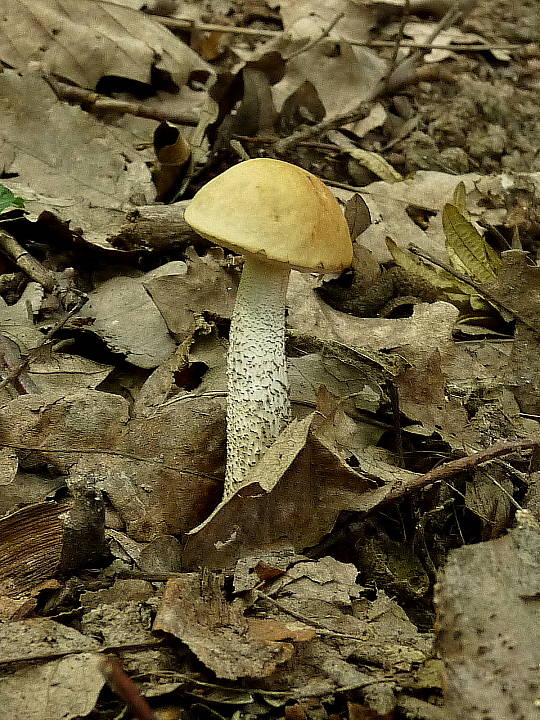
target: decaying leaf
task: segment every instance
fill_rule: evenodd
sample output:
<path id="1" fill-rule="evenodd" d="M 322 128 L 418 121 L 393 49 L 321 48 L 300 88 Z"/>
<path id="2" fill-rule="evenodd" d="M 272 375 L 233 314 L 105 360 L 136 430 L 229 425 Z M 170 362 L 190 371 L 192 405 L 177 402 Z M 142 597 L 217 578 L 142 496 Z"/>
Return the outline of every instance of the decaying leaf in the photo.
<path id="1" fill-rule="evenodd" d="M 347 203 L 345 209 L 345 217 L 347 221 L 352 240 L 354 240 L 366 230 L 371 225 L 371 219 L 369 209 L 365 201 L 360 194 L 355 194 Z"/>
<path id="2" fill-rule="evenodd" d="M 401 247 L 407 247 L 412 244 L 438 260 L 447 260 L 440 217 L 440 210 L 451 197 L 459 177 L 440 172 L 428 171 L 418 171 L 413 178 L 408 178 L 400 182 L 391 182 L 377 181 L 363 188 L 361 194 L 369 207 L 372 223 L 362 236 L 362 244 L 371 251 L 379 262 L 387 262 L 392 258 L 386 246 L 386 238 L 390 237 Z M 422 229 L 411 217 L 411 211 L 414 207 L 433 215 L 426 230 Z M 470 174 L 462 177 L 467 189 L 471 188 L 480 175 Z"/>
<path id="3" fill-rule="evenodd" d="M 0 133 L 5 149 L 11 150 L 3 170 L 11 176 L 3 183 L 16 193 L 25 197 L 25 208 L 34 220 L 44 211 L 55 213 L 62 221 L 71 221 L 73 228 L 81 227 L 85 229 L 85 238 L 100 243 L 110 235 L 114 227 L 120 228 L 125 220 L 124 207 L 151 202 L 156 195 L 145 160 L 151 161 L 151 153 L 133 150 L 132 134 L 123 128 L 104 125 L 96 118 L 77 107 L 61 103 L 47 83 L 37 75 L 5 69 L 0 75 L 0 92 L 2 99 L 2 122 Z M 37 145 L 35 137 L 41 138 Z"/>
<path id="4" fill-rule="evenodd" d="M 537 641 L 540 616 L 538 601 L 540 590 L 540 536 L 537 528 L 526 524 L 497 540 L 463 547 L 452 552 L 437 586 L 438 648 L 445 663 L 447 711 L 450 717 L 469 717 L 475 720 L 491 716 L 506 720 L 536 717 L 538 704 L 538 684 L 537 669 L 540 662 L 540 647 Z"/>
<path id="5" fill-rule="evenodd" d="M 209 568 L 226 567 L 239 558 L 256 552 L 280 549 L 291 546 L 299 550 L 315 543 L 331 528 L 342 509 L 366 510 L 379 503 L 393 485 L 392 481 L 378 490 L 370 474 L 355 471 L 344 462 L 326 440 L 318 436 L 313 426 L 314 416 L 310 415 L 302 420 L 293 422 L 267 451 L 253 470 L 247 482 L 226 502 L 220 504 L 203 524 L 189 533 L 184 558 L 186 568 L 195 567 L 203 555 Z"/>
<path id="6" fill-rule="evenodd" d="M 511 480 L 502 468 L 493 465 L 487 468 L 480 468 L 475 473 L 474 481 L 467 485 L 465 496 L 466 507 L 476 514 L 482 524 L 482 535 L 484 539 L 492 539 L 498 537 L 509 528 L 511 522 L 513 507 L 512 501 L 513 487 Z"/>
<path id="7" fill-rule="evenodd" d="M 113 351 L 124 353 L 131 364 L 144 368 L 154 368 L 170 355 L 176 347 L 161 314 L 144 288 L 144 282 L 164 275 L 185 274 L 186 264 L 173 261 L 143 276 L 137 277 L 119 276 L 105 282 L 89 294 L 89 301 L 81 311 L 81 315 L 93 319 L 90 331 L 101 337 Z"/>
<path id="8" fill-rule="evenodd" d="M 0 700 L 4 714 L 12 720 L 44 720 L 44 718 L 60 718 L 67 720 L 84 717 L 92 711 L 105 681 L 99 669 L 100 656 L 96 653 L 81 653 L 76 654 L 40 665 L 26 667 L 0 680 Z"/>
<path id="9" fill-rule="evenodd" d="M 277 562 L 280 572 L 266 575 L 261 570 L 256 590 L 247 597 L 253 597 L 258 615 L 264 610 L 265 618 L 273 618 L 295 628 L 299 632 L 311 632 L 312 636 L 297 644 L 294 658 L 276 671 L 273 681 L 295 689 L 295 697 L 307 696 L 316 689 L 318 695 L 343 686 L 355 684 L 362 687 L 363 695 L 372 710 L 391 712 L 395 705 L 394 687 L 385 682 L 384 675 L 390 668 L 407 673 L 416 665 L 425 661 L 430 642 L 428 638 L 421 636 L 400 607 L 382 592 L 378 592 L 374 600 L 365 600 L 361 586 L 356 583 L 357 570 L 354 565 L 337 561 L 331 557 L 323 557 L 316 561 L 286 553 L 277 554 L 271 553 L 261 555 L 259 564 L 271 567 Z M 363 686 L 369 676 L 387 686 L 382 693 L 366 693 Z M 244 574 L 246 563 L 255 569 L 256 558 L 251 558 L 237 565 L 237 571 Z"/>
<path id="10" fill-rule="evenodd" d="M 170 332 L 182 342 L 195 330 L 197 319 L 206 313 L 224 318 L 230 318 L 234 305 L 239 277 L 237 271 L 224 269 L 224 253 L 222 248 L 211 248 L 202 258 L 191 248 L 187 254 L 186 272 L 182 274 L 177 273 L 161 274 L 156 277 L 150 277 L 144 281 L 144 286 L 163 317 Z"/>
<path id="11" fill-rule="evenodd" d="M 190 573 L 168 581 L 153 629 L 166 631 L 173 634 L 186 644 L 197 657 L 219 677 L 236 680 L 240 677 L 265 677 L 272 674 L 277 666 L 291 659 L 294 653 L 294 646 L 289 642 L 282 641 L 295 635 L 283 628 L 276 635 L 276 624 L 269 621 L 262 620 L 252 624 L 244 617 L 242 605 L 228 602 L 224 593 L 222 577 L 209 572 L 201 573 Z"/>
<path id="12" fill-rule="evenodd" d="M 531 264 L 525 252 L 517 250 L 503 252 L 502 259 L 497 278 L 487 279 L 486 286 L 492 295 L 503 304 L 503 306 L 513 312 L 516 319 L 520 321 L 536 332 L 540 332 L 540 267 Z"/>
<path id="13" fill-rule="evenodd" d="M 44 657 L 74 653 L 91 652 L 99 649 L 99 642 L 94 638 L 86 636 L 75 629 L 47 618 L 31 618 L 24 620 L 19 620 L 8 624 L 0 623 L 0 663 L 4 664 L 16 661 L 30 661 Z"/>

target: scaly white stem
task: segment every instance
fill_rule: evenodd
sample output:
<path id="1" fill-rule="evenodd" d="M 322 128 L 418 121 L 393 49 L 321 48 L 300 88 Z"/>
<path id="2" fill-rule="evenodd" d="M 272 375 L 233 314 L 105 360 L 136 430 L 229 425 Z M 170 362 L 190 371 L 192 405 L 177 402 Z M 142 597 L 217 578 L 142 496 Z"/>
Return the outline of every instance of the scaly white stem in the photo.
<path id="1" fill-rule="evenodd" d="M 249 470 L 285 427 L 290 420 L 290 405 L 285 350 L 285 300 L 290 270 L 286 266 L 248 255 L 245 261 L 231 323 L 227 369 L 228 385 L 227 414 L 227 462 L 224 493 L 225 498 L 230 497 L 245 480 Z"/>

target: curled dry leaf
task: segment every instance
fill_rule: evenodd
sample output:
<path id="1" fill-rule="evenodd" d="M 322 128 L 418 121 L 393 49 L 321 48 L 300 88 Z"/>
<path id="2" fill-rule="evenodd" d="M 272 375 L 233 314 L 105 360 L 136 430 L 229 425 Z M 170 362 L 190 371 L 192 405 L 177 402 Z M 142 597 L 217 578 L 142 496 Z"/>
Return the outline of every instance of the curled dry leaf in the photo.
<path id="1" fill-rule="evenodd" d="M 3 0 L 3 30 L 0 34 L 0 59 L 11 68 L 23 68 L 38 56 L 45 72 L 68 80 L 75 85 L 94 88 L 102 77 L 124 78 L 152 85 L 158 75 L 152 78 L 153 70 L 159 70 L 177 89 L 186 84 L 190 74 L 195 69 L 209 69 L 198 55 L 181 42 L 168 30 L 148 16 L 117 4 L 88 0 Z M 17 27 L 17 34 L 13 34 L 12 27 Z"/>
<path id="2" fill-rule="evenodd" d="M 356 471 L 343 462 L 326 440 L 319 437 L 313 427 L 314 414 L 299 421 L 293 421 L 266 452 L 251 473 L 250 478 L 227 502 L 221 503 L 203 524 L 189 533 L 184 558 L 186 568 L 196 567 L 203 556 L 208 567 L 215 568 L 226 567 L 239 558 L 256 552 L 293 547 L 300 550 L 315 543 L 332 528 L 340 512 L 344 510 L 369 510 L 382 500 L 392 486 L 392 482 L 379 490 L 370 474 Z M 394 482 L 400 482 L 397 474 Z"/>
<path id="3" fill-rule="evenodd" d="M 154 624 L 154 629 L 172 633 L 188 646 L 197 657 L 201 661 L 219 677 L 234 680 L 243 677 L 261 678 L 272 674 L 278 665 L 290 660 L 294 653 L 293 644 L 282 641 L 295 636 L 295 631 L 287 631 L 286 627 L 275 622 L 262 620 L 254 623 L 244 617 L 242 603 L 229 603 L 226 598 L 223 587 L 223 577 L 207 571 L 200 573 L 186 573 L 182 577 L 168 581 Z"/>
<path id="4" fill-rule="evenodd" d="M 224 268 L 225 262 L 223 249 L 213 247 L 201 258 L 191 247 L 187 253 L 186 273 L 165 273 L 147 278 L 143 284 L 163 317 L 170 332 L 182 342 L 195 330 L 197 320 L 204 312 L 224 318 L 230 318 L 234 306 L 236 289 L 238 285 L 239 276 L 237 272 Z"/>
<path id="5" fill-rule="evenodd" d="M 165 321 L 145 289 L 143 283 L 163 275 L 185 275 L 186 267 L 184 263 L 177 261 L 165 265 L 140 277 L 117 276 L 105 282 L 89 294 L 89 300 L 80 312 L 80 316 L 94 319 L 88 330 L 101 337 L 112 351 L 126 354 L 126 360 L 139 367 L 146 368 L 154 368 L 173 353 L 176 346 L 168 331 Z"/>

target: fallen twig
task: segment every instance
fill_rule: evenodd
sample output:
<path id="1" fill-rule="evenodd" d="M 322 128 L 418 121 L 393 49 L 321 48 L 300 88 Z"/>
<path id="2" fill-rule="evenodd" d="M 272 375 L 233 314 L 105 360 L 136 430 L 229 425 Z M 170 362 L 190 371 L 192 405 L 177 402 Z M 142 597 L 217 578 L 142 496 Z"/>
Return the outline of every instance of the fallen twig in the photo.
<path id="1" fill-rule="evenodd" d="M 195 115 L 180 114 L 161 109 L 154 109 L 143 104 L 115 99 L 84 88 L 72 86 L 48 76 L 44 78 L 53 90 L 59 99 L 77 102 L 92 110 L 104 112 L 105 111 L 129 114 L 135 116 L 161 121 L 166 121 L 183 125 L 196 126 L 200 119 Z"/>
<path id="2" fill-rule="evenodd" d="M 111 688 L 126 704 L 131 714 L 138 720 L 157 720 L 157 717 L 153 710 L 146 700 L 140 693 L 137 687 L 123 669 L 120 663 L 115 657 L 107 656 L 102 658 L 99 665 L 100 670 Z"/>
<path id="3" fill-rule="evenodd" d="M 0 250 L 33 280 L 37 282 L 49 291 L 53 290 L 57 283 L 57 279 L 55 275 L 46 268 L 23 247 L 18 242 L 13 236 L 0 229 Z"/>
<path id="4" fill-rule="evenodd" d="M 331 31 L 344 16 L 346 14 L 342 12 L 336 15 L 331 22 L 321 33 L 321 34 L 293 53 L 286 58 L 287 61 L 297 57 L 303 53 L 308 51 L 314 47 L 323 39 L 328 36 Z"/>
<path id="5" fill-rule="evenodd" d="M 473 470 L 480 465 L 505 455 L 530 449 L 540 447 L 540 436 L 531 439 L 502 442 L 470 455 L 450 461 L 390 491 L 384 498 L 383 503 L 391 502 L 405 497 L 414 492 L 438 482 L 444 481 L 460 473 Z"/>
<path id="6" fill-rule="evenodd" d="M 175 18 L 153 15 L 157 21 L 172 30 L 189 30 L 194 28 L 204 32 L 217 32 L 256 37 L 261 37 L 270 39 L 282 37 L 286 32 L 255 28 L 247 28 L 230 25 L 211 24 L 196 22 L 187 18 Z M 405 41 L 401 43 L 401 47 L 417 49 L 437 49 L 461 51 L 482 51 L 499 50 L 514 51 L 527 47 L 527 43 L 516 44 L 502 43 L 497 44 L 483 43 L 460 43 L 452 44 L 420 43 L 412 41 Z M 379 48 L 391 48 L 395 46 L 395 41 L 377 40 L 368 40 L 364 41 L 343 37 L 339 40 L 354 46 Z"/>
<path id="7" fill-rule="evenodd" d="M 535 332 L 539 333 L 539 328 L 520 315 L 514 310 L 502 302 L 481 284 L 476 282 L 471 277 L 457 271 L 451 266 L 443 261 L 437 260 L 413 245 L 408 248 L 410 252 L 426 260 L 434 265 L 439 267 L 458 279 L 467 284 L 475 290 L 483 297 L 495 306 L 499 308 Z"/>
<path id="8" fill-rule="evenodd" d="M 387 75 L 388 82 L 389 81 L 398 63 L 398 56 L 400 48 L 403 47 L 404 34 L 406 23 L 410 14 L 410 0 L 405 0 L 405 4 L 401 16 L 397 35 L 391 57 Z"/>

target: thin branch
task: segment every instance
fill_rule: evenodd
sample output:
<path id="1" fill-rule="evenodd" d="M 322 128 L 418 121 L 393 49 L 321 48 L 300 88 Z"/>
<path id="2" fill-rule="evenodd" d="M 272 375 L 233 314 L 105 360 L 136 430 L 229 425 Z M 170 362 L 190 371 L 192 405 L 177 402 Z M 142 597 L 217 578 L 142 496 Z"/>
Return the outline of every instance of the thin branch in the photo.
<path id="1" fill-rule="evenodd" d="M 332 116 L 315 125 L 297 130 L 287 137 L 280 140 L 274 145 L 274 149 L 277 154 L 283 154 L 303 141 L 316 137 L 329 131 L 360 120 L 367 116 L 372 106 L 373 101 L 385 94 L 390 90 L 395 91 L 400 87 L 412 81 L 420 59 L 428 50 L 417 50 L 397 64 L 392 73 L 386 78 L 378 82 L 366 98 L 365 98 L 352 109 L 340 114 Z M 430 44 L 440 32 L 450 26 L 453 21 L 461 14 L 456 1 L 452 7 L 436 25 L 429 39 Z"/>
<path id="2" fill-rule="evenodd" d="M 462 472 L 471 471 L 480 465 L 500 457 L 513 453 L 540 447 L 540 436 L 531 439 L 498 443 L 488 448 L 441 465 L 426 473 L 392 490 L 382 499 L 384 504 L 402 499 L 410 494 L 435 483 L 447 480 Z"/>
<path id="3" fill-rule="evenodd" d="M 463 51 L 482 51 L 499 50 L 514 51 L 526 47 L 528 43 L 514 44 L 465 43 L 447 44 L 419 43 L 412 41 L 403 41 L 400 46 L 415 49 L 437 49 Z M 205 32 L 217 32 L 256 37 L 261 37 L 270 39 L 282 37 L 285 33 L 281 31 L 276 31 L 264 29 L 246 28 L 231 25 L 209 24 L 197 22 L 195 26 L 199 30 Z M 187 18 L 174 18 L 152 15 L 157 21 L 172 30 L 190 30 L 194 25 L 194 21 Z M 364 41 L 343 37 L 339 40 L 354 46 L 379 48 L 394 48 L 395 41 L 377 40 Z"/>
<path id="4" fill-rule="evenodd" d="M 149 642 L 120 645 L 109 645 L 100 647 L 90 646 L 84 646 L 67 650 L 52 650 L 46 653 L 26 655 L 18 657 L 3 657 L 0 653 L 0 666 L 4 665 L 19 664 L 33 664 L 39 662 L 47 662 L 69 656 L 85 653 L 95 653 L 99 654 L 103 653 L 125 651 L 136 652 L 140 650 L 144 651 L 148 648 L 163 647 L 163 639 L 157 639 Z"/>
<path id="5" fill-rule="evenodd" d="M 403 47 L 404 35 L 406 23 L 410 15 L 410 0 L 405 0 L 405 3 L 401 17 L 397 35 L 391 57 L 387 75 L 388 80 L 390 79 L 398 63 L 398 56 L 400 48 Z"/>
<path id="6" fill-rule="evenodd" d="M 252 693 L 256 695 L 281 698 L 302 698 L 317 697 L 335 693 L 348 692 L 381 683 L 391 682 L 396 678 L 389 676 L 384 676 L 376 679 L 372 679 L 345 686 L 311 690 L 305 686 L 301 688 L 292 688 L 286 691 L 269 690 L 257 687 L 240 687 L 221 685 L 216 684 L 199 680 L 187 674 L 171 671 L 164 670 L 159 672 L 151 672 L 141 673 L 141 677 L 148 677 L 169 678 L 172 680 L 179 678 L 195 685 L 212 689 L 225 690 L 229 692 Z"/>
<path id="7" fill-rule="evenodd" d="M 0 250 L 9 258 L 24 272 L 33 280 L 43 286 L 46 290 L 50 291 L 54 289 L 57 284 L 57 279 L 55 275 L 46 268 L 25 249 L 18 242 L 15 238 L 4 231 L 0 229 Z"/>
<path id="8" fill-rule="evenodd" d="M 332 30 L 343 17 L 346 14 L 342 12 L 337 14 L 326 28 L 322 31 L 320 35 L 311 41 L 301 48 L 285 58 L 287 62 L 310 50 L 318 44 L 326 37 L 327 37 Z"/>
<path id="9" fill-rule="evenodd" d="M 111 688 L 126 704 L 132 716 L 138 720 L 157 720 L 157 717 L 150 705 L 141 694 L 135 684 L 123 669 L 121 664 L 117 658 L 106 655 L 100 661 L 99 668 L 107 683 Z"/>
<path id="10" fill-rule="evenodd" d="M 20 363 L 9 371 L 0 383 L 0 390 L 4 389 L 9 383 L 13 383 L 20 376 L 22 372 L 26 370 L 33 360 L 38 354 L 40 350 L 50 342 L 58 331 L 77 313 L 86 302 L 88 298 L 85 296 L 80 298 L 78 303 L 45 334 L 42 341 L 28 353 L 27 357 Z"/>
<path id="11" fill-rule="evenodd" d="M 69 85 L 46 75 L 45 79 L 53 90 L 59 99 L 73 101 L 86 106 L 92 111 L 125 113 L 135 116 L 161 121 L 166 121 L 183 125 L 196 126 L 199 120 L 198 116 L 171 112 L 161 109 L 155 109 L 139 103 L 117 100 L 87 89 Z"/>
<path id="12" fill-rule="evenodd" d="M 331 630 L 314 618 L 310 618 L 288 607 L 284 604 L 259 590 L 252 590 L 257 599 L 267 602 L 275 607 L 282 612 L 315 629 L 319 635 L 355 640 L 363 640 L 363 637 Z"/>
<path id="13" fill-rule="evenodd" d="M 145 464 L 152 465 L 181 474 L 198 478 L 204 477 L 219 482 L 223 482 L 223 477 L 202 472 L 184 469 L 165 463 L 164 462 L 125 451 L 115 450 L 110 450 L 102 448 L 76 448 L 60 447 L 50 448 L 37 446 L 25 445 L 0 441 L 0 447 L 6 447 L 21 451 L 41 453 L 55 453 L 71 455 L 103 455 L 131 460 Z"/>

